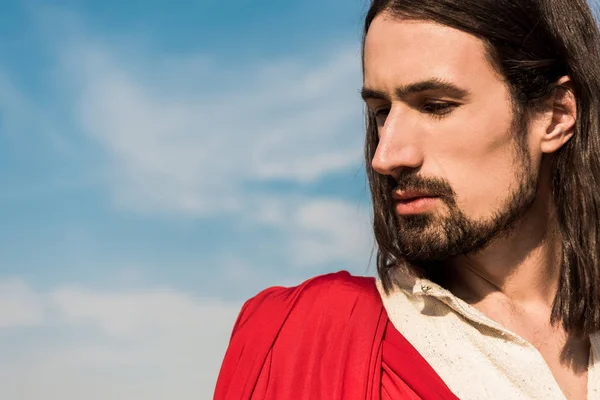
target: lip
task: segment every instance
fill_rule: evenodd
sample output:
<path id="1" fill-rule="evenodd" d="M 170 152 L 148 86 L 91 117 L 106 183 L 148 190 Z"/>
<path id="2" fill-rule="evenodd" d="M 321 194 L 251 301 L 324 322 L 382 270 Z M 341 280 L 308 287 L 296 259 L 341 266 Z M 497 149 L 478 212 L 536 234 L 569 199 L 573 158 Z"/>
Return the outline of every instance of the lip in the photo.
<path id="1" fill-rule="evenodd" d="M 393 192 L 392 195 L 393 200 L 401 202 L 405 202 L 419 199 L 424 198 L 433 198 L 438 197 L 425 192 L 413 191 L 404 191 L 400 192 Z"/>
<path id="2" fill-rule="evenodd" d="M 394 192 L 392 196 L 395 202 L 395 210 L 398 215 L 411 215 L 425 213 L 432 210 L 436 206 L 439 196 L 435 196 L 422 192 L 413 192 L 408 191 L 404 192 Z"/>

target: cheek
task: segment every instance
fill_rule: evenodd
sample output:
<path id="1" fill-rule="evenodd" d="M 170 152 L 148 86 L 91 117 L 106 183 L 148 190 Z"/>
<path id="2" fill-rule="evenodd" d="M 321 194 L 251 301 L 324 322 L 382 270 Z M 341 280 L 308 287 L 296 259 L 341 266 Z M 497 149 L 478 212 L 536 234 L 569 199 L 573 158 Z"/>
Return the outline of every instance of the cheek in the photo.
<path id="1" fill-rule="evenodd" d="M 449 181 L 457 196 L 458 205 L 468 217 L 476 219 L 483 218 L 499 208 L 518 183 L 518 178 L 522 165 L 516 151 L 511 112 L 509 108 L 504 110 L 489 110 L 476 113 L 465 110 L 462 115 L 457 115 L 445 122 L 444 130 L 446 134 L 439 139 L 432 154 L 436 154 L 433 167 Z"/>

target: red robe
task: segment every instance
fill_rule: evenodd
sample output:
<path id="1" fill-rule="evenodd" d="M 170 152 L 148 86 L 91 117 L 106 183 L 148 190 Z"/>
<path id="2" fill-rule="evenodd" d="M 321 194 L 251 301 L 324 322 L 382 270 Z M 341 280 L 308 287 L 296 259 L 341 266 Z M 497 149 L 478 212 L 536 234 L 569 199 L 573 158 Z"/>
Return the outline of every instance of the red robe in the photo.
<path id="1" fill-rule="evenodd" d="M 390 323 L 373 278 L 353 277 L 345 271 L 313 278 L 294 288 L 274 287 L 261 292 L 244 305 L 236 322 L 216 386 L 214 400 L 314 400 L 318 399 L 337 400 L 458 399 L 416 350 Z"/>

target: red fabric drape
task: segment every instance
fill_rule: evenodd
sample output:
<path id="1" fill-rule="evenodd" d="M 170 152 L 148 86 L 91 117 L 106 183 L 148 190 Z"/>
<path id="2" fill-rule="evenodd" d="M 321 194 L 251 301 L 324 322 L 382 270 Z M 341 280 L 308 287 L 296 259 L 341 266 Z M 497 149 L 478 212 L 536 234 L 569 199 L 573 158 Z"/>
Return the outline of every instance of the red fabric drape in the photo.
<path id="1" fill-rule="evenodd" d="M 440 378 L 405 338 L 389 323 L 373 278 L 355 277 L 345 271 L 313 278 L 296 287 L 290 288 L 274 287 L 261 292 L 244 305 L 236 322 L 215 389 L 214 400 L 255 400 L 320 399 L 335 400 L 456 399 Z"/>

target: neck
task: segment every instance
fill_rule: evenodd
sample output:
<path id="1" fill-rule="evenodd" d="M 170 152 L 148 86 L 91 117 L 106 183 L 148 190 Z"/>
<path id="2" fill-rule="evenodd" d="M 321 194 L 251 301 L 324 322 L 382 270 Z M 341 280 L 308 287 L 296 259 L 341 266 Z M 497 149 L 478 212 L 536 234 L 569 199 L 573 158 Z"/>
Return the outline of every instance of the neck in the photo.
<path id="1" fill-rule="evenodd" d="M 447 280 L 446 284 L 451 291 L 471 304 L 475 304 L 498 297 L 513 304 L 529 304 L 546 305 L 550 311 L 558 286 L 561 258 L 561 240 L 554 214 L 547 203 L 536 201 L 528 213 L 513 229 L 508 235 L 493 242 L 484 250 L 476 254 L 460 256 L 450 262 L 451 279 Z"/>

